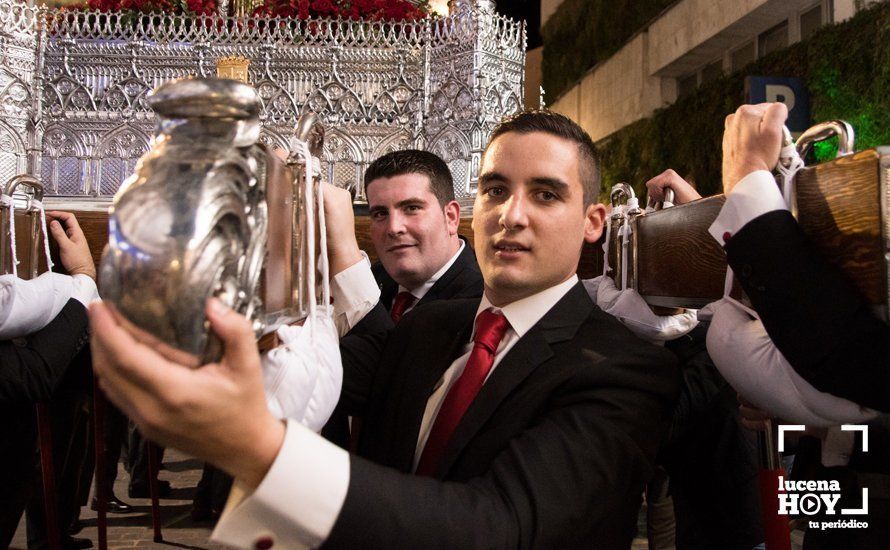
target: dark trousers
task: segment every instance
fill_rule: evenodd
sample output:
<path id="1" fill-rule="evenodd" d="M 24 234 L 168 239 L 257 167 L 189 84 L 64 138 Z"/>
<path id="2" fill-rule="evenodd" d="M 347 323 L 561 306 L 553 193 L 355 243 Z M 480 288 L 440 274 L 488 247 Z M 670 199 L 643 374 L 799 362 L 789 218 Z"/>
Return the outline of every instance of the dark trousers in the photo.
<path id="1" fill-rule="evenodd" d="M 673 500 L 676 526 L 676 547 L 680 550 L 705 549 L 747 550 L 764 541 L 760 512 L 757 453 L 755 435 L 740 425 L 736 393 L 720 375 L 706 351 L 705 340 L 707 325 L 703 324 L 687 335 L 668 343 L 667 347 L 677 355 L 682 366 L 683 384 L 670 429 L 657 460 L 669 475 L 669 492 Z"/>
<path id="2" fill-rule="evenodd" d="M 4 448 L 0 455 L 0 531 L 0 548 L 7 548 L 15 533 L 24 510 L 35 489 L 39 490 L 40 486 L 35 487 L 33 473 L 35 463 L 37 459 L 37 433 L 35 405 L 31 404 L 16 405 L 1 408 L 4 420 L 0 424 L 0 439 Z"/>
<path id="3" fill-rule="evenodd" d="M 114 493 L 114 485 L 118 472 L 118 463 L 121 458 L 123 449 L 128 443 L 128 426 L 129 422 L 126 416 L 110 403 L 106 401 L 105 408 L 105 477 L 105 495 L 111 497 Z"/>
<path id="4" fill-rule="evenodd" d="M 127 450 L 127 459 L 125 463 L 126 468 L 130 475 L 130 479 L 129 486 L 131 490 L 134 488 L 144 489 L 148 487 L 149 479 L 149 469 L 148 442 L 137 429 L 134 423 L 129 422 Z M 156 445 L 158 462 L 158 467 L 163 460 L 164 448 Z"/>
<path id="5" fill-rule="evenodd" d="M 221 512 L 224 507 L 229 495 L 233 480 L 229 475 L 209 464 L 205 463 L 203 469 L 201 478 L 197 486 L 194 497 L 194 506 L 208 508 L 216 512 Z"/>

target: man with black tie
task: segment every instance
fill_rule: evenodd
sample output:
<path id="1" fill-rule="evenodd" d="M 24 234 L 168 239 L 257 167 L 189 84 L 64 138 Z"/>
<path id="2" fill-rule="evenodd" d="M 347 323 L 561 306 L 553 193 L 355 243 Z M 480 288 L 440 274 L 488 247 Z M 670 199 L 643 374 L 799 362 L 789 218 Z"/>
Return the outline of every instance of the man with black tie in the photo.
<path id="1" fill-rule="evenodd" d="M 494 132 L 482 161 L 473 225 L 485 290 L 480 299 L 438 301 L 409 313 L 389 334 L 354 337 L 342 346 L 345 379 L 340 404 L 365 421 L 358 455 L 351 455 L 294 422 L 283 423 L 271 416 L 264 402 L 258 353 L 247 321 L 211 299 L 206 313 L 227 350 L 220 364 L 194 371 L 172 363 L 128 333 L 105 306 L 96 304 L 91 312 L 97 350 L 95 364 L 102 386 L 152 437 L 219 465 L 236 477 L 236 489 L 216 529 L 215 539 L 236 546 L 421 547 L 628 548 L 633 537 L 640 496 L 678 392 L 678 372 L 671 353 L 645 343 L 593 304 L 575 274 L 582 244 L 600 237 L 606 208 L 594 202 L 599 190 L 599 170 L 593 142 L 578 126 L 560 115 L 529 111 L 504 122 Z M 360 260 L 356 245 L 354 255 L 331 253 L 334 274 Z"/>

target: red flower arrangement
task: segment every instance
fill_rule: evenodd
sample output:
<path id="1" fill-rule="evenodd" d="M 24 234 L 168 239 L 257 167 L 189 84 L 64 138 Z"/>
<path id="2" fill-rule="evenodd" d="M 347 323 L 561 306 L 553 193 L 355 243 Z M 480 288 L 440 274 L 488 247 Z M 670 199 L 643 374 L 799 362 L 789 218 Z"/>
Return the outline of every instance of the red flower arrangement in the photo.
<path id="1" fill-rule="evenodd" d="M 151 12 L 182 13 L 196 15 L 212 15 L 216 13 L 217 7 L 216 0 L 87 0 L 87 8 L 104 12 L 132 12 L 147 13 Z"/>
<path id="2" fill-rule="evenodd" d="M 424 1 L 413 3 L 406 0 L 266 0 L 253 11 L 254 15 L 306 19 L 311 17 L 336 18 L 356 20 L 417 20 L 426 17 L 429 13 L 428 2 Z M 136 12 L 140 13 L 157 12 L 198 15 L 214 15 L 217 9 L 217 0 L 87 0 L 86 8 L 107 12 Z"/>

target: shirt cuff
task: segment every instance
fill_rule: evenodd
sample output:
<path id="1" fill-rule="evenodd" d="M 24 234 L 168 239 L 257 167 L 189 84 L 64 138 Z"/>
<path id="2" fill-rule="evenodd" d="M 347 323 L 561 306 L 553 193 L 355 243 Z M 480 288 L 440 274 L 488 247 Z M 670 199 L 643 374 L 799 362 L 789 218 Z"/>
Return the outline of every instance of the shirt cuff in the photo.
<path id="1" fill-rule="evenodd" d="M 93 301 L 99 298 L 97 287 L 95 281 L 87 275 L 81 274 L 73 275 L 73 285 L 71 297 L 77 300 L 86 307 Z"/>
<path id="2" fill-rule="evenodd" d="M 709 231 L 713 238 L 723 245 L 736 233 L 752 220 L 766 213 L 777 210 L 788 210 L 781 193 L 772 174 L 765 170 L 758 170 L 747 175 L 736 185 L 726 198 L 725 203 L 716 219 L 710 227 Z"/>
<path id="3" fill-rule="evenodd" d="M 292 548 L 317 547 L 326 540 L 345 502 L 350 476 L 349 454 L 295 421 L 289 420 L 283 445 L 267 475 L 252 494 L 247 494 L 237 479 L 223 513 L 212 535 L 212 541 L 240 548 L 252 548 L 262 539 L 274 543 L 275 547 Z"/>
<path id="4" fill-rule="evenodd" d="M 851 456 L 854 450 L 855 444 L 855 431 L 842 431 L 840 426 L 834 426 L 827 429 L 827 433 L 822 441 L 821 450 L 821 461 L 823 466 L 827 467 L 844 466 L 848 465 Z"/>
<path id="5" fill-rule="evenodd" d="M 334 308 L 334 317 L 340 338 L 354 327 L 378 303 L 380 296 L 380 290 L 372 273 L 370 262 L 366 254 L 362 251 L 363 259 L 334 276 L 331 283 L 331 292 Z"/>

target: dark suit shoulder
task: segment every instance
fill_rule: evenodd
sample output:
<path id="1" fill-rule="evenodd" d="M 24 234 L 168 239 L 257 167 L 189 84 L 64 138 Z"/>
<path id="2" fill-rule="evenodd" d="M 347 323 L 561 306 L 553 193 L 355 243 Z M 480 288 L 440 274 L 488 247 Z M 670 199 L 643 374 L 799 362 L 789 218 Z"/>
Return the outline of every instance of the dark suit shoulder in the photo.
<path id="1" fill-rule="evenodd" d="M 587 319 L 579 329 L 580 340 L 590 349 L 599 352 L 606 356 L 615 358 L 636 356 L 642 358 L 646 358 L 658 363 L 676 365 L 676 355 L 665 348 L 643 340 L 636 335 L 616 318 L 595 305 Z"/>
<path id="2" fill-rule="evenodd" d="M 617 383 L 631 387 L 638 387 L 658 395 L 659 399 L 672 402 L 676 400 L 680 390 L 681 372 L 676 355 L 663 347 L 652 344 L 641 339 L 634 334 L 617 319 L 595 306 L 588 317 L 580 326 L 573 342 L 579 356 L 589 362 L 589 370 L 582 371 L 584 376 L 591 376 L 596 382 Z"/>
<path id="3" fill-rule="evenodd" d="M 458 298 L 437 300 L 421 304 L 407 312 L 397 325 L 396 329 L 415 331 L 422 331 L 429 330 L 434 334 L 444 330 L 462 328 L 467 322 L 467 315 L 474 315 L 481 299 L 481 292 L 479 297 Z"/>

